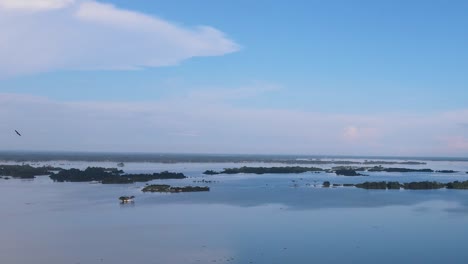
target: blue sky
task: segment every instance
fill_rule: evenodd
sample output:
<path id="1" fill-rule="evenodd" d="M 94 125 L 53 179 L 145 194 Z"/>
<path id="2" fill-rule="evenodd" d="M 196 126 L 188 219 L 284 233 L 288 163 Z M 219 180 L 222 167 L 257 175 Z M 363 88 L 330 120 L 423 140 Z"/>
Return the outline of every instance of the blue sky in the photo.
<path id="1" fill-rule="evenodd" d="M 54 102 L 81 103 L 91 102 L 114 103 L 127 103 L 135 107 L 141 104 L 191 100 L 193 94 L 216 95 L 223 106 L 246 112 L 278 111 L 282 113 L 307 113 L 315 115 L 329 115 L 331 121 L 342 115 L 347 115 L 346 122 L 338 121 L 326 129 L 342 129 L 353 134 L 365 131 L 386 130 L 368 120 L 402 120 L 406 118 L 421 120 L 437 117 L 433 124 L 424 123 L 410 131 L 404 129 L 404 123 L 395 123 L 393 127 L 402 127 L 396 138 L 380 137 L 377 145 L 365 147 L 336 145 L 328 149 L 324 146 L 319 149 L 330 154 L 404 154 L 425 155 L 429 144 L 436 146 L 428 155 L 464 155 L 468 153 L 467 132 L 465 127 L 468 91 L 468 33 L 467 1 L 207 1 L 170 1 L 121 0 L 94 2 L 99 4 L 108 3 L 115 9 L 129 11 L 160 20 L 191 32 L 201 25 L 217 29 L 222 35 L 213 34 L 206 38 L 210 51 L 200 50 L 164 65 L 154 64 L 160 58 L 156 56 L 151 63 L 141 60 L 131 61 L 143 67 L 137 70 L 114 69 L 107 64 L 103 68 L 93 69 L 97 62 L 77 63 L 64 60 L 50 68 L 47 53 L 41 57 L 46 63 L 37 70 L 18 71 L 0 79 L 0 93 L 33 96 Z M 104 50 L 109 49 L 109 55 L 98 59 L 121 63 L 112 54 L 132 56 L 133 52 L 151 54 L 159 52 L 129 41 L 134 34 L 116 36 L 117 42 L 105 42 L 90 48 Z M 16 13 L 11 19 L 29 19 L 44 11 L 57 16 L 83 1 L 55 0 L 42 0 L 49 3 L 70 2 L 65 7 L 36 10 L 17 14 L 19 8 L 12 9 L 8 4 L 9 0 L 4 0 L 4 14 Z M 277 152 L 321 154 L 314 150 L 278 147 L 272 149 L 247 145 L 241 149 L 225 147 L 226 152 Z M 197 145 L 203 135 L 199 135 L 188 146 L 188 152 L 224 152 L 223 148 L 203 147 Z M 452 128 L 445 132 L 433 129 L 431 138 L 418 139 L 418 134 L 424 133 L 430 127 L 442 125 Z M 407 144 L 415 142 L 409 151 L 394 149 L 393 144 Z M 30 39 L 22 35 L 18 40 L 33 41 L 51 36 L 43 33 Z M 99 42 L 85 31 L 79 31 L 89 43 Z M 143 150 L 150 151 L 171 151 L 171 145 L 165 145 L 163 149 L 156 147 Z M 456 149 L 442 148 L 444 140 L 452 142 Z M 245 95 L 225 96 L 233 91 L 249 92 Z M 168 41 L 165 35 L 147 41 Z M 180 51 L 175 49 L 165 53 L 179 55 Z M 249 136 L 255 138 L 260 135 L 253 132 Z M 69 145 L 65 148 L 74 149 L 78 146 Z M 96 17 L 86 21 L 96 23 Z M 73 23 L 65 25 L 79 28 Z M 127 45 L 129 49 L 117 49 Z M 378 145 L 382 153 L 374 149 Z M 40 20 L 47 25 L 44 17 Z M 10 41 L 6 45 L 15 45 Z"/>

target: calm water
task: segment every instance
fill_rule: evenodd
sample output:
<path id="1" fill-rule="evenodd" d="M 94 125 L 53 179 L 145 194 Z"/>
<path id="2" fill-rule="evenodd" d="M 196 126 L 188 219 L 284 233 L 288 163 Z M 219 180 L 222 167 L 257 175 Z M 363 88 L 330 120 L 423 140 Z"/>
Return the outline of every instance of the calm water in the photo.
<path id="1" fill-rule="evenodd" d="M 325 173 L 289 175 L 220 175 L 204 178 L 217 181 L 209 185 L 212 191 L 203 193 L 163 194 L 143 194 L 140 190 L 144 184 L 120 185 L 106 185 L 83 183 L 53 183 L 46 177 L 39 177 L 34 180 L 0 180 L 0 192 L 4 198 L 0 203 L 0 263 L 46 263 L 50 264 L 79 263 L 253 263 L 465 263 L 468 256 L 468 191 L 445 190 L 425 191 L 371 191 L 353 188 L 314 188 L 313 185 L 329 179 L 333 184 L 379 180 L 415 181 L 424 180 L 448 181 L 468 179 L 468 162 L 435 161 L 425 165 L 401 167 L 461 170 L 455 174 L 398 174 L 376 173 L 366 177 L 340 177 Z M 244 164 L 195 164 L 127 163 L 124 169 L 128 172 L 152 172 L 166 170 L 183 172 L 191 178 L 180 180 L 156 181 L 178 185 L 204 185 L 192 182 L 201 178 L 203 170 L 242 166 Z M 89 163 L 58 161 L 46 163 L 58 166 L 84 168 L 89 165 L 111 167 L 116 163 Z M 122 195 L 136 195 L 135 204 L 120 205 L 117 198 Z M 293 187 L 293 179 L 299 187 Z"/>

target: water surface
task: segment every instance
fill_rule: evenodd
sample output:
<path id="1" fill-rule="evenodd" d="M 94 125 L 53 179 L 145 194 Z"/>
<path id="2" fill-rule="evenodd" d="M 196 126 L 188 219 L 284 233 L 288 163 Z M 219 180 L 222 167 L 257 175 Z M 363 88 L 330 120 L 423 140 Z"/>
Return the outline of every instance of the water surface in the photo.
<path id="1" fill-rule="evenodd" d="M 345 177 L 322 173 L 309 173 L 293 175 L 219 175 L 206 177 L 201 173 L 207 169 L 217 169 L 244 165 L 227 163 L 187 163 L 169 164 L 147 163 L 126 163 L 125 172 L 149 172 L 167 170 L 183 172 L 191 178 L 180 180 L 154 181 L 178 185 L 201 185 L 192 181 L 202 178 L 216 181 L 209 184 L 211 191 L 203 193 L 159 194 L 145 194 L 140 191 L 144 183 L 125 185 L 107 185 L 83 183 L 53 183 L 46 177 L 39 177 L 34 180 L 0 180 L 0 192 L 4 198 L 0 204 L 0 263 L 47 263 L 52 264 L 77 263 L 314 263 L 466 263 L 468 238 L 468 191 L 459 190 L 399 191 L 364 190 L 355 188 L 319 188 L 319 183 L 326 179 L 334 183 L 361 182 L 367 180 L 397 180 L 401 182 L 416 180 L 435 180 L 439 181 L 466 180 L 467 163 L 461 162 L 435 161 L 423 167 L 438 169 L 452 169 L 462 171 L 455 174 L 398 174 L 376 173 L 366 177 Z M 116 163 L 55 161 L 63 166 L 83 168 L 89 165 L 111 167 Z M 117 198 L 122 195 L 137 195 L 135 204 L 120 205 Z"/>

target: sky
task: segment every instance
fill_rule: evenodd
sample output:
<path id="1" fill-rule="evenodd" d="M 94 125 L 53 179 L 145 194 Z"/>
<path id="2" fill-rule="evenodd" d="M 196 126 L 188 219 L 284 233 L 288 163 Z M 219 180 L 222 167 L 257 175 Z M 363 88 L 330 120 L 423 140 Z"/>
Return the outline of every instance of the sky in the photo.
<path id="1" fill-rule="evenodd" d="M 0 138 L 0 150 L 204 153 L 418 156 L 468 157 L 468 1 L 430 1 L 368 0 L 293 1 L 145 0 L 0 0 Z M 13 133 L 15 129 L 22 133 L 22 138 Z"/>

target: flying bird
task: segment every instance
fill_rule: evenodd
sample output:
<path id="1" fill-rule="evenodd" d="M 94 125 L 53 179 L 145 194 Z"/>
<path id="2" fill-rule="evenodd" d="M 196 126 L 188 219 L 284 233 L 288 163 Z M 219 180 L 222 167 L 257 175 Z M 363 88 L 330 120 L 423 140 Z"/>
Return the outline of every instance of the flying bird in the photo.
<path id="1" fill-rule="evenodd" d="M 22 136 L 21 135 L 16 129 L 15 131 L 18 136 Z"/>

